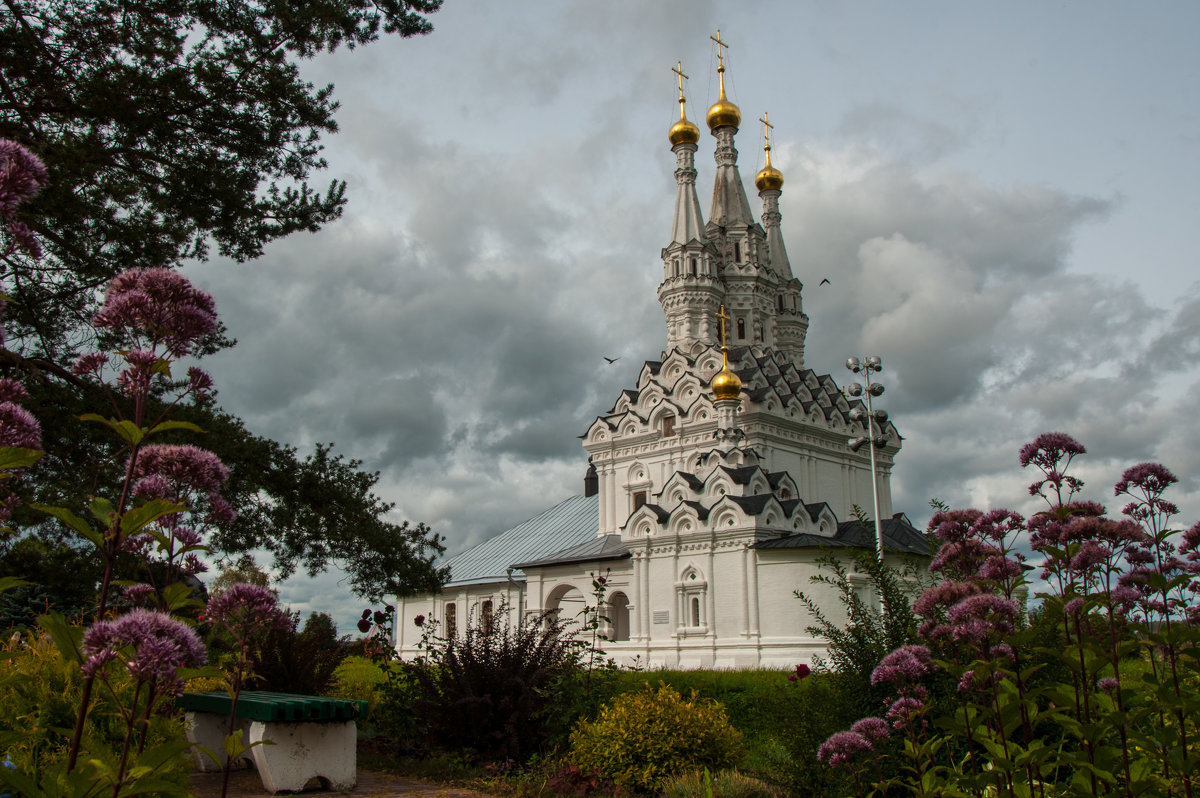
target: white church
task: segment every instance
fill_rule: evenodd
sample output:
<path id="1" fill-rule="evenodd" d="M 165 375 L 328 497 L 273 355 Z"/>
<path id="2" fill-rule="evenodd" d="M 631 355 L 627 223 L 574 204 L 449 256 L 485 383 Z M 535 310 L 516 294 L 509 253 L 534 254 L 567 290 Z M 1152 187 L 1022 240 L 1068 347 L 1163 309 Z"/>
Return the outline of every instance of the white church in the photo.
<path id="1" fill-rule="evenodd" d="M 707 222 L 696 194 L 694 160 L 701 132 L 687 117 L 681 71 L 679 81 L 680 119 L 668 131 L 676 163 L 676 200 L 669 240 L 662 252 L 663 278 L 657 293 L 665 315 L 668 344 L 658 359 L 644 363 L 635 388 L 624 390 L 581 436 L 590 460 L 582 493 L 448 560 L 450 578 L 442 593 L 397 599 L 396 648 L 403 658 L 415 657 L 422 630 L 411 621 L 419 614 L 438 621 L 441 634 L 461 635 L 466 624 L 491 624 L 503 603 L 511 617 L 554 610 L 570 621 L 592 602 L 592 575 L 606 576 L 604 650 L 619 662 L 680 669 L 790 667 L 824 654 L 825 642 L 805 631 L 813 620 L 793 591 L 812 591 L 819 556 L 876 548 L 876 530 L 854 519 L 853 508 L 873 509 L 870 447 L 874 452 L 883 544 L 888 559 L 927 555 L 924 536 L 891 508 L 889 477 L 902 439 L 888 420 L 871 429 L 861 401 L 846 396 L 832 378 L 804 367 L 808 320 L 803 310 L 801 281 L 794 276 L 785 248 L 778 205 L 784 176 L 770 164 L 769 130 L 765 166 L 754 179 L 762 205 L 761 222 L 755 221 L 738 167 L 734 140 L 742 120 L 739 108 L 725 97 L 723 59 L 719 57 L 720 96 L 705 117 L 714 140 L 715 178 Z M 832 619 L 842 609 L 832 593 L 825 603 Z M 850 441 L 863 435 L 877 443 L 854 449 Z"/>

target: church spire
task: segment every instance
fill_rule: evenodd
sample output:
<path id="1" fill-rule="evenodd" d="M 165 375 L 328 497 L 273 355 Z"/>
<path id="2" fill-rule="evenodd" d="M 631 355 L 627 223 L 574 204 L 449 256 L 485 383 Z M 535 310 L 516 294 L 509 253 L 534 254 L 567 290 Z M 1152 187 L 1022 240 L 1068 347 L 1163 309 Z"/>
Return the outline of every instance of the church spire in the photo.
<path id="1" fill-rule="evenodd" d="M 683 82 L 688 76 L 683 73 L 680 61 L 672 71 L 677 75 L 679 96 L 680 118 L 670 129 L 669 140 L 676 155 L 677 165 L 675 176 L 677 183 L 677 193 L 671 239 L 671 244 L 686 244 L 690 241 L 702 239 L 703 218 L 695 189 L 696 170 L 694 166 L 694 156 L 699 138 L 699 128 L 687 119 Z"/>
<path id="2" fill-rule="evenodd" d="M 715 37 L 709 36 L 718 46 L 719 99 L 707 112 L 706 120 L 712 134 L 718 140 L 715 151 L 716 171 L 710 222 L 723 227 L 732 223 L 750 225 L 753 221 L 746 193 L 737 168 L 737 151 L 734 146 L 734 137 L 741 122 L 741 113 L 739 108 L 727 99 L 724 78 L 724 50 L 730 46 L 721 39 L 720 29 Z"/>
<path id="3" fill-rule="evenodd" d="M 781 217 L 778 207 L 778 201 L 784 181 L 783 175 L 771 165 L 771 147 L 769 137 L 772 126 L 770 122 L 766 112 L 759 120 L 764 125 L 764 141 L 765 167 L 756 175 L 755 183 L 763 203 L 762 223 L 767 235 L 769 266 L 787 281 L 793 277 L 786 251 L 780 225 Z"/>

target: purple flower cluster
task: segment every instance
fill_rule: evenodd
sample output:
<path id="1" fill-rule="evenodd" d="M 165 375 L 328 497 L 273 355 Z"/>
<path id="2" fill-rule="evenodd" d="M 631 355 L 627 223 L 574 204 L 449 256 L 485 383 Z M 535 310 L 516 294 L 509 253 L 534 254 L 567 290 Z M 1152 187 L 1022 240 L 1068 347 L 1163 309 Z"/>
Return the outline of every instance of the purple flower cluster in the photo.
<path id="1" fill-rule="evenodd" d="M 0 401 L 0 446 L 41 449 L 41 432 L 40 425 L 35 417 L 26 409 L 11 401 Z"/>
<path id="2" fill-rule="evenodd" d="M 818 749 L 817 758 L 832 767 L 839 767 L 852 761 L 861 755 L 873 750 L 874 746 L 863 734 L 855 731 L 843 731 L 832 734 Z"/>
<path id="3" fill-rule="evenodd" d="M 192 628 L 165 613 L 144 609 L 135 609 L 115 619 L 100 621 L 88 629 L 83 638 L 83 650 L 86 660 L 82 668 L 86 675 L 104 678 L 107 664 L 120 659 L 136 682 L 150 685 L 160 692 L 179 695 L 184 685 L 177 675 L 178 668 L 199 666 L 205 662 L 206 654 L 204 646 Z"/>
<path id="4" fill-rule="evenodd" d="M 919 645 L 906 645 L 895 650 L 885 656 L 871 674 L 871 685 L 916 683 L 935 669 L 929 648 Z"/>
<path id="5" fill-rule="evenodd" d="M 0 138 L 0 221 L 10 241 L 0 250 L 0 254 L 7 255 L 19 248 L 36 260 L 42 253 L 40 243 L 30 229 L 16 217 L 17 207 L 40 192 L 47 182 L 47 171 L 43 163 L 27 149 L 13 141 Z"/>
<path id="6" fill-rule="evenodd" d="M 207 606 L 206 617 L 210 622 L 230 633 L 239 640 L 246 640 L 272 630 L 287 628 L 288 619 L 278 606 L 277 596 L 266 588 L 247 583 L 237 583 L 210 599 Z"/>
<path id="7" fill-rule="evenodd" d="M 136 335 L 145 335 L 153 346 L 162 345 L 174 356 L 186 355 L 197 339 L 214 331 L 217 325 L 215 305 L 210 295 L 194 287 L 183 274 L 164 268 L 131 269 L 113 279 L 107 289 L 104 303 L 92 320 L 97 326 L 112 329 L 121 329 Z"/>
<path id="8" fill-rule="evenodd" d="M 1071 496 L 1083 487 L 1083 482 L 1065 472 L 1073 457 L 1086 453 L 1086 448 L 1066 433 L 1055 433 L 1044 433 L 1020 450 L 1019 461 L 1022 467 L 1034 466 L 1043 472 L 1043 479 L 1029 485 L 1029 494 L 1041 496 L 1051 503 L 1060 505 L 1070 500 Z M 1047 485 L 1054 490 L 1054 500 L 1047 493 Z"/>

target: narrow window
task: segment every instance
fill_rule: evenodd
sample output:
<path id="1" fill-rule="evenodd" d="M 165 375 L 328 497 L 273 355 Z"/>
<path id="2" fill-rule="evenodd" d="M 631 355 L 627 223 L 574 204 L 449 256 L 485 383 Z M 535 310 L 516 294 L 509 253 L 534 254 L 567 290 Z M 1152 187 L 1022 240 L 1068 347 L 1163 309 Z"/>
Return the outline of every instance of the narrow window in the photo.
<path id="1" fill-rule="evenodd" d="M 734 258 L 735 262 L 741 262 L 742 258 L 741 251 L 741 247 L 739 242 L 734 242 Z"/>
<path id="2" fill-rule="evenodd" d="M 777 307 L 779 311 L 783 311 L 784 307 L 784 301 L 782 295 L 777 295 Z"/>
<path id="3" fill-rule="evenodd" d="M 633 494 L 633 509 L 635 511 L 646 503 L 647 497 L 646 491 L 638 491 Z"/>
<path id="4" fill-rule="evenodd" d="M 490 600 L 485 600 L 482 604 L 481 620 L 482 630 L 484 635 L 491 635 L 494 628 L 494 619 L 493 602 Z"/>
<path id="5" fill-rule="evenodd" d="M 446 637 L 451 640 L 456 637 L 457 628 L 456 603 L 447 603 L 445 609 L 445 615 Z"/>
<path id="6" fill-rule="evenodd" d="M 676 418 L 674 414 L 669 414 L 662 417 L 662 433 L 663 437 L 670 437 L 675 435 L 675 426 Z"/>
<path id="7" fill-rule="evenodd" d="M 690 272 L 691 276 L 697 276 L 697 258 L 694 256 L 690 258 Z"/>
<path id="8" fill-rule="evenodd" d="M 739 340 L 744 340 L 746 337 L 746 327 L 744 319 L 739 318 L 737 321 L 737 336 Z"/>
<path id="9" fill-rule="evenodd" d="M 691 621 L 691 627 L 700 627 L 700 599 L 697 597 L 692 597 L 690 601 Z"/>

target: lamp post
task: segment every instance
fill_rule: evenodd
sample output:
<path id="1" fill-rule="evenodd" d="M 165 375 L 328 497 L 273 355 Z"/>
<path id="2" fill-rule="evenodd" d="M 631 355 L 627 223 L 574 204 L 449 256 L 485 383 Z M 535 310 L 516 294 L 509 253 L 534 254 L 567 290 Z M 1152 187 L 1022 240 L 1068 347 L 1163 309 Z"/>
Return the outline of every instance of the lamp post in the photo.
<path id="1" fill-rule="evenodd" d="M 884 385 L 871 381 L 871 373 L 881 371 L 881 360 L 877 355 L 862 358 L 852 357 L 846 361 L 846 367 L 854 373 L 862 375 L 862 383 L 856 380 L 845 387 L 843 393 L 849 398 L 864 397 L 866 408 L 865 413 L 861 406 L 851 411 L 850 418 L 854 421 L 861 421 L 865 418 L 867 435 L 850 440 L 849 449 L 854 452 L 868 444 L 870 459 L 872 492 L 878 561 L 882 564 L 884 556 L 884 544 L 879 505 L 875 448 L 885 446 L 889 439 L 882 433 L 888 418 L 886 410 L 873 410 L 871 398 L 878 397 L 884 393 Z M 879 426 L 879 435 L 875 436 L 875 423 Z"/>

